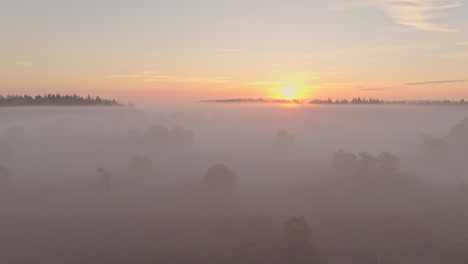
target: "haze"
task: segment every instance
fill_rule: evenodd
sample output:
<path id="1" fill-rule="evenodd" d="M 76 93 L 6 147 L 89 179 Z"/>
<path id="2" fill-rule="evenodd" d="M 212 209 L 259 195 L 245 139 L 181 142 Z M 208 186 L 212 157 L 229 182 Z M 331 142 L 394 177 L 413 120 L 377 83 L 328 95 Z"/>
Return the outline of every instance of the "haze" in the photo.
<path id="1" fill-rule="evenodd" d="M 158 0 L 116 1 L 0 0 L 0 264 L 379 264 L 468 264 L 468 0 Z"/>
<path id="2" fill-rule="evenodd" d="M 2 263 L 464 263 L 467 259 L 467 190 L 466 139 L 468 135 L 465 107 L 383 106 L 332 106 L 224 105 L 194 103 L 169 107 L 13 107 L 1 109 L 1 213 L 0 224 L 2 236 L 0 258 Z M 286 222 L 305 220 L 308 230 L 299 228 L 297 237 L 287 232 Z"/>

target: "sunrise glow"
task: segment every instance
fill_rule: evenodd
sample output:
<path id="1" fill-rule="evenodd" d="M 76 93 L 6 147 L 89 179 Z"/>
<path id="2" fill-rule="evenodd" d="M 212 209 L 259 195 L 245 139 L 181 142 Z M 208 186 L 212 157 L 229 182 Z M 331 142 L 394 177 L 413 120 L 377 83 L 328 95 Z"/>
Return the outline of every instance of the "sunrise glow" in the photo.
<path id="1" fill-rule="evenodd" d="M 391 99 L 457 99 L 468 97 L 466 62 L 468 58 L 468 6 L 459 1 L 445 0 L 430 1 L 412 0 L 408 3 L 400 1 L 355 1 L 363 4 L 354 4 L 350 1 L 269 1 L 267 6 L 264 1 L 207 1 L 202 9 L 197 1 L 143 1 L 136 4 L 130 1 L 118 5 L 107 0 L 98 5 L 80 1 L 62 1 L 57 6 L 54 1 L 12 1 L 0 9 L 3 42 L 0 46 L 5 58 L 0 63 L 0 88 L 3 93 L 59 93 L 96 94 L 115 97 L 146 97 L 203 99 L 208 98 L 257 98 L 294 99 L 372 97 Z"/>

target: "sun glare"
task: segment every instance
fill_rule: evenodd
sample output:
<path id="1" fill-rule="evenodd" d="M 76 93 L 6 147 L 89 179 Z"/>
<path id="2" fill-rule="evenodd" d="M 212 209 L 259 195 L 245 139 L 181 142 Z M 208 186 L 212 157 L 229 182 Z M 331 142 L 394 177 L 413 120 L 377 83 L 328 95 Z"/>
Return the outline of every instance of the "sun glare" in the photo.
<path id="1" fill-rule="evenodd" d="M 298 88 L 296 87 L 286 87 L 288 88 L 284 88 L 280 89 L 282 99 L 293 100 L 298 98 Z"/>
<path id="2" fill-rule="evenodd" d="M 275 99 L 293 100 L 295 99 L 300 100 L 306 98 L 308 90 L 307 87 L 297 86 L 288 86 L 286 87 L 274 88 L 273 90 L 273 94 L 272 94 Z"/>
<path id="3" fill-rule="evenodd" d="M 302 76 L 284 76 L 284 78 L 278 78 L 275 80 L 262 83 L 263 84 L 269 84 L 268 92 L 271 98 L 282 100 L 301 100 L 305 99 L 310 96 L 314 86 L 308 82 L 309 80 Z"/>

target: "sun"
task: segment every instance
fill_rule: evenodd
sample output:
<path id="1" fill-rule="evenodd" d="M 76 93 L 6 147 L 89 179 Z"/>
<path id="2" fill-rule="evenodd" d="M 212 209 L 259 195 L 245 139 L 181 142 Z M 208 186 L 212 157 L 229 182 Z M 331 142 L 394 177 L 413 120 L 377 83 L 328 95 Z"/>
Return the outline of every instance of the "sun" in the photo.
<path id="1" fill-rule="evenodd" d="M 284 99 L 291 100 L 295 99 L 299 97 L 298 90 L 298 88 L 296 87 L 285 87 L 287 88 L 282 88 L 280 89 L 281 97 Z"/>
<path id="2" fill-rule="evenodd" d="M 279 78 L 272 81 L 265 82 L 261 82 L 262 85 L 267 85 L 268 93 L 271 98 L 279 100 L 301 100 L 305 99 L 309 97 L 311 92 L 315 89 L 315 85 L 313 85 L 303 78 L 296 77 L 292 76 L 291 78 Z"/>
<path id="3" fill-rule="evenodd" d="M 293 100 L 296 99 L 298 100 L 303 99 L 306 97 L 307 90 L 305 87 L 299 86 L 288 86 L 284 87 L 274 88 L 274 92 L 273 95 L 275 99 Z"/>

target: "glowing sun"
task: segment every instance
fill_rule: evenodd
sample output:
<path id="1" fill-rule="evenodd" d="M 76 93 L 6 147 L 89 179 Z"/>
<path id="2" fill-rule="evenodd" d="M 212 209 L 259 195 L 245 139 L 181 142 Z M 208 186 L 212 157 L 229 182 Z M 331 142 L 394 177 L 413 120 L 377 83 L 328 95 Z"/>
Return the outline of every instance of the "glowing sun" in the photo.
<path id="1" fill-rule="evenodd" d="M 307 90 L 309 90 L 305 87 L 299 86 L 288 86 L 286 87 L 282 87 L 274 89 L 274 93 L 273 96 L 277 99 L 291 100 L 298 99 L 298 100 L 303 99 L 307 96 Z"/>
<path id="2" fill-rule="evenodd" d="M 301 100 L 307 98 L 310 94 L 313 88 L 313 86 L 305 80 L 300 78 L 294 78 L 290 77 L 288 81 L 285 81 L 285 79 L 281 79 L 267 82 L 262 82 L 263 85 L 269 85 L 268 92 L 270 97 L 275 99 L 282 100 Z"/>
<path id="3" fill-rule="evenodd" d="M 288 87 L 284 88 L 281 88 L 279 92 L 280 92 L 280 97 L 283 99 L 291 100 L 300 98 L 299 97 L 299 89 L 296 87 Z"/>

